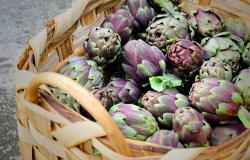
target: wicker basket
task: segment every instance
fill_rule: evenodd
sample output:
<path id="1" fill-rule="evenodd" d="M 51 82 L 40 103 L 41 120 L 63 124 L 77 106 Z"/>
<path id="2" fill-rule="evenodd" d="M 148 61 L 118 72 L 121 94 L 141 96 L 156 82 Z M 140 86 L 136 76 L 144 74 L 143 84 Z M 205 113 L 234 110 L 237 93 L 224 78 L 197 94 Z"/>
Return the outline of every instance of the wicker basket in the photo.
<path id="1" fill-rule="evenodd" d="M 161 159 L 168 160 L 184 160 L 188 159 L 199 160 L 223 159 L 232 160 L 250 160 L 250 129 L 247 130 L 237 138 L 221 146 L 205 148 L 175 149 L 145 142 L 125 139 L 116 125 L 108 113 L 100 103 L 93 95 L 74 81 L 55 72 L 64 64 L 68 56 L 85 54 L 81 44 L 86 39 L 90 29 L 101 24 L 105 17 L 118 9 L 124 4 L 124 0 L 77 0 L 73 3 L 72 8 L 47 23 L 44 29 L 29 41 L 27 47 L 20 58 L 17 65 L 16 83 L 17 118 L 20 152 L 23 160 L 98 160 L 157 160 Z M 240 1 L 232 0 L 194 0 L 185 3 L 183 10 L 188 11 L 201 5 L 209 5 L 213 7 L 224 16 L 238 17 L 245 22 L 247 26 L 250 26 L 250 4 L 249 0 Z M 71 110 L 59 102 L 48 89 L 47 85 L 61 88 L 75 98 L 92 116 L 96 121 L 94 122 Z M 101 153 L 98 157 L 94 155 L 95 148 Z"/>

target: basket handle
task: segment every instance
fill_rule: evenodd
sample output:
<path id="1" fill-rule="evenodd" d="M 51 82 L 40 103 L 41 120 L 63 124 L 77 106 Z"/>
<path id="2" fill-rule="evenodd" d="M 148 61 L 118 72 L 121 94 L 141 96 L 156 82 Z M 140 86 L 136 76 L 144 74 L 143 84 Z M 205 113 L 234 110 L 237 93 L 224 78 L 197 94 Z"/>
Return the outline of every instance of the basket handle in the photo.
<path id="1" fill-rule="evenodd" d="M 37 74 L 33 79 L 32 79 L 27 88 L 27 92 L 26 96 L 27 100 L 33 103 L 38 103 L 38 90 L 40 86 L 40 85 L 44 84 L 54 86 L 52 87 L 57 87 L 63 90 L 69 94 L 77 100 L 81 105 L 83 107 L 88 111 L 103 128 L 106 134 L 108 139 L 114 147 L 115 151 L 126 156 L 132 156 L 131 150 L 130 149 L 124 137 L 119 129 L 104 107 L 101 104 L 89 91 L 73 80 L 65 76 L 52 72 L 45 72 Z"/>

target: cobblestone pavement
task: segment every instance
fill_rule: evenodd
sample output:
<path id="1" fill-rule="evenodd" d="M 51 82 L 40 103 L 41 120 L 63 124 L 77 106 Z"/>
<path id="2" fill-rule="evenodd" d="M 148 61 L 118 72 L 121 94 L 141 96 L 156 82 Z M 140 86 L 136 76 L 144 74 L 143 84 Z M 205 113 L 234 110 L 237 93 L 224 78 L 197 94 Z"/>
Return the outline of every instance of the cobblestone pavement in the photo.
<path id="1" fill-rule="evenodd" d="M 14 93 L 13 74 L 16 61 L 21 54 L 25 46 L 26 42 L 40 30 L 42 29 L 45 23 L 53 17 L 59 14 L 71 6 L 71 0 L 0 0 L 0 68 L 0 134 L 0 160 L 16 160 L 20 159 L 18 148 L 17 139 L 16 122 L 15 113 L 16 107 Z"/>

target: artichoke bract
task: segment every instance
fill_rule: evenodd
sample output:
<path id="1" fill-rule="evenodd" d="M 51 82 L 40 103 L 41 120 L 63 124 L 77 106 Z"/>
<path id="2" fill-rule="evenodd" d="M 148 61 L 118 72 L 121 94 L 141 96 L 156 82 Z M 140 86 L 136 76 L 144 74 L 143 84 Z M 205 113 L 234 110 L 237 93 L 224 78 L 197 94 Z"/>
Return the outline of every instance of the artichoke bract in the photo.
<path id="1" fill-rule="evenodd" d="M 142 98 L 141 100 L 140 100 L 144 108 L 145 108 L 157 119 L 159 123 L 166 127 L 170 127 L 169 128 L 172 126 L 172 121 L 174 112 L 179 108 L 183 107 L 187 107 L 190 106 L 189 102 L 186 96 L 183 95 L 178 92 L 177 90 L 173 89 L 170 89 L 166 90 L 162 93 L 152 91 L 148 91 Z"/>
<path id="2" fill-rule="evenodd" d="M 125 61 L 126 62 L 122 64 L 123 69 L 125 72 L 131 79 L 140 84 L 147 82 L 149 78 L 154 76 L 163 74 L 165 72 L 166 66 L 165 59 L 163 54 L 161 50 L 154 46 L 151 46 L 146 43 L 142 40 L 131 40 L 124 46 L 124 50 L 123 57 Z"/>
<path id="3" fill-rule="evenodd" d="M 103 88 L 99 90 L 94 91 L 94 95 L 99 99 L 104 106 L 104 107 L 108 109 L 112 106 L 116 104 L 121 102 L 124 103 L 135 103 L 140 97 L 141 93 L 138 85 L 134 82 L 130 80 L 126 80 L 119 78 L 114 78 L 109 84 Z"/>
<path id="4" fill-rule="evenodd" d="M 224 25 L 225 31 L 226 31 L 230 32 L 235 35 L 246 41 L 250 38 L 248 38 L 249 35 L 246 27 L 240 20 L 236 19 L 233 19 L 229 18 L 227 19 L 226 20 Z"/>
<path id="5" fill-rule="evenodd" d="M 179 39 L 190 39 L 194 34 L 192 30 L 192 27 L 191 29 L 187 20 L 182 14 L 178 13 L 173 15 L 168 14 L 164 14 L 158 15 L 153 19 L 146 31 L 146 40 L 149 44 L 157 47 L 165 51 L 167 46 L 170 45 Z M 190 33 L 189 35 L 189 31 L 191 31 Z"/>
<path id="6" fill-rule="evenodd" d="M 191 12 L 191 16 L 190 21 L 195 30 L 201 35 L 205 37 L 210 36 L 212 36 L 221 32 L 223 28 L 223 24 L 222 20 L 219 15 L 216 14 L 211 8 L 205 7 L 204 8 L 200 8 Z"/>
<path id="7" fill-rule="evenodd" d="M 92 29 L 89 34 L 87 40 L 83 42 L 83 46 L 88 55 L 88 57 L 92 60 L 96 61 L 99 65 L 105 65 L 114 62 L 120 54 L 121 52 L 121 40 L 119 35 L 112 30 L 108 28 L 97 27 L 93 29 Z"/>
<path id="8" fill-rule="evenodd" d="M 212 132 L 211 143 L 213 145 L 219 145 L 229 141 L 230 140 L 235 138 L 241 134 L 241 133 L 245 131 L 246 128 L 240 123 L 234 123 L 232 124 L 224 125 L 215 127 Z"/>
<path id="9" fill-rule="evenodd" d="M 110 28 L 115 32 L 118 33 L 121 38 L 122 42 L 125 43 L 128 41 L 130 35 L 131 35 L 133 27 L 134 18 L 129 11 L 128 11 L 124 9 L 117 10 L 114 14 L 110 15 L 107 17 L 102 25 L 103 27 Z"/>
<path id="10" fill-rule="evenodd" d="M 182 40 L 178 40 L 177 42 L 170 46 L 168 50 L 168 55 L 167 53 L 166 58 L 169 63 L 172 67 L 176 74 L 183 77 L 191 77 L 195 75 L 198 71 L 204 60 L 204 52 L 201 46 L 196 42 L 188 40 L 180 39 Z"/>
<path id="11" fill-rule="evenodd" d="M 140 140 L 145 140 L 156 132 L 159 128 L 157 123 L 155 119 L 152 115 L 151 113 L 144 109 L 132 104 L 125 104 L 119 103 L 119 104 L 112 106 L 109 111 L 112 117 L 120 129 L 124 136 L 131 139 Z"/>
<path id="12" fill-rule="evenodd" d="M 167 146 L 177 148 L 183 148 L 183 145 L 179 142 L 179 138 L 178 134 L 173 131 L 167 130 L 160 130 L 156 132 L 145 141 L 161 145 L 162 146 Z"/>
<path id="13" fill-rule="evenodd" d="M 70 78 L 71 78 L 84 87 L 89 90 L 91 90 L 95 88 L 101 88 L 103 85 L 103 76 L 101 72 L 98 69 L 96 62 L 91 60 L 86 60 L 82 58 L 84 57 L 70 57 L 65 65 L 60 69 L 60 73 Z M 62 90 L 58 88 L 52 88 L 51 90 L 62 103 L 66 104 L 70 107 L 79 112 L 80 110 L 80 106 L 73 97 Z"/>
<path id="14" fill-rule="evenodd" d="M 173 14 L 177 13 L 178 8 L 179 7 L 174 5 L 178 5 L 180 2 L 180 0 L 148 0 L 149 4 L 158 12 L 162 11 L 168 13 Z"/>
<path id="15" fill-rule="evenodd" d="M 247 107 L 248 108 L 250 109 L 250 68 L 242 70 L 241 70 L 239 74 L 235 77 L 234 82 L 238 90 L 242 96 L 244 103 Z"/>
<path id="16" fill-rule="evenodd" d="M 154 9 L 150 7 L 150 6 L 147 1 L 148 0 L 127 0 L 127 2 L 126 4 L 129 10 L 133 16 L 134 18 L 134 26 L 135 30 L 140 31 L 144 31 L 147 27 L 150 21 L 154 18 L 155 14 Z"/>
<path id="17" fill-rule="evenodd" d="M 197 75 L 196 80 L 197 81 L 199 81 L 206 78 L 215 78 L 227 80 L 231 81 L 233 76 L 232 74 L 232 70 L 230 66 L 226 63 L 221 61 L 221 60 L 215 58 L 211 58 L 210 60 L 204 62 L 201 67 L 199 71 L 199 75 Z"/>
<path id="18" fill-rule="evenodd" d="M 242 55 L 242 59 L 246 66 L 247 65 L 249 68 L 250 66 L 250 41 L 246 46 Z"/>
<path id="19" fill-rule="evenodd" d="M 204 119 L 203 115 L 194 109 L 190 107 L 184 107 L 177 110 L 176 110 L 173 116 L 173 130 L 178 133 L 180 140 L 185 147 L 194 147 L 209 146 L 209 140 L 211 136 L 211 132 L 212 130 L 210 126 Z"/>
<path id="20" fill-rule="evenodd" d="M 191 90 L 190 88 L 189 99 L 191 104 L 201 111 L 205 118 L 215 122 L 223 121 L 227 121 L 233 118 L 236 114 L 239 108 L 243 103 L 243 100 L 237 88 L 232 82 L 225 80 L 220 80 L 216 78 L 208 78 L 201 80 L 201 82 L 197 82 L 193 84 Z"/>
<path id="21" fill-rule="evenodd" d="M 212 57 L 217 56 L 215 57 L 227 63 L 230 65 L 233 72 L 233 73 L 237 72 L 237 71 L 239 67 L 239 61 L 241 56 L 242 50 L 243 45 L 244 47 L 244 41 L 238 37 L 230 34 L 229 32 L 223 32 L 213 36 L 212 38 L 208 37 L 203 39 L 201 43 L 202 46 L 205 52 L 205 59 L 207 60 L 211 58 Z"/>

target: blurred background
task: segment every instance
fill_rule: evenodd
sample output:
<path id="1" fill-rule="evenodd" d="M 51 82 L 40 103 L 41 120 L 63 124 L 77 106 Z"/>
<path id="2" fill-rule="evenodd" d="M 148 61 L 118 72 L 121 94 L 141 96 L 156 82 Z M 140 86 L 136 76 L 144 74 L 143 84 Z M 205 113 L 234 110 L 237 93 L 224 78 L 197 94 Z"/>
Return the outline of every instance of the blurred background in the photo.
<path id="1" fill-rule="evenodd" d="M 18 148 L 18 138 L 16 128 L 16 119 L 15 114 L 16 108 L 14 90 L 13 76 L 15 69 L 15 65 L 17 60 L 21 54 L 26 45 L 27 41 L 39 31 L 42 29 L 45 23 L 55 16 L 61 13 L 71 6 L 71 0 L 0 0 L 0 137 L 0 159 L 5 160 L 19 160 L 20 158 Z"/>

